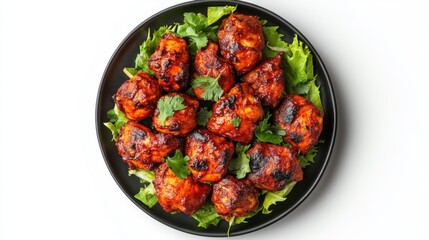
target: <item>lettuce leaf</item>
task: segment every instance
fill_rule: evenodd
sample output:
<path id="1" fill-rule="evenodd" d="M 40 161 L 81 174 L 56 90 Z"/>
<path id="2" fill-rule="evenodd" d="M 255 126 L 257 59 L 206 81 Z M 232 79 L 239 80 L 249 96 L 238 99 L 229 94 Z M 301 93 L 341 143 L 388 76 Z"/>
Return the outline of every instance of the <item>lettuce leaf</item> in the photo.
<path id="1" fill-rule="evenodd" d="M 128 120 L 123 112 L 119 110 L 119 109 L 115 103 L 115 107 L 107 112 L 107 116 L 109 120 L 109 122 L 102 123 L 106 126 L 106 127 L 110 129 L 112 133 L 112 140 L 115 141 L 118 139 L 120 130 L 122 126 L 126 124 Z"/>
<path id="2" fill-rule="evenodd" d="M 221 18 L 226 15 L 233 13 L 237 8 L 237 6 L 230 6 L 226 5 L 228 6 L 222 6 L 208 7 L 207 13 L 207 17 L 208 25 L 211 25 L 216 22 Z"/>
<path id="3" fill-rule="evenodd" d="M 153 182 L 154 178 L 154 172 L 141 169 L 136 169 L 134 170 L 129 170 L 129 175 L 133 175 L 137 176 L 140 180 L 140 182 L 144 184 L 144 187 L 141 187 L 139 193 L 137 193 L 134 197 L 142 202 L 150 208 L 151 208 L 158 203 L 158 200 L 156 195 L 156 191 L 152 182 Z"/>
<path id="4" fill-rule="evenodd" d="M 206 228 L 206 229 L 211 225 L 217 226 L 217 225 L 223 218 L 219 215 L 216 213 L 215 208 L 212 202 L 208 201 L 207 201 L 205 205 L 204 205 L 191 215 L 193 218 L 199 222 L 198 227 Z"/>
<path id="5" fill-rule="evenodd" d="M 276 56 L 279 51 L 287 52 L 288 50 L 288 44 L 281 38 L 285 35 L 278 33 L 277 29 L 278 31 L 279 26 L 264 26 L 262 27 L 264 35 L 264 36 L 266 43 L 267 46 L 264 48 L 263 53 L 264 58 L 271 58 L 275 56 Z"/>
<path id="6" fill-rule="evenodd" d="M 309 151 L 308 151 L 306 155 L 299 154 L 298 157 L 299 162 L 301 167 L 304 168 L 310 165 L 316 161 L 314 160 L 316 156 L 318 151 L 318 147 L 316 146 L 312 146 Z"/>
<path id="7" fill-rule="evenodd" d="M 284 189 L 274 192 L 269 191 L 267 192 L 266 192 L 264 200 L 262 206 L 262 213 L 264 214 L 268 214 L 272 212 L 272 210 L 269 210 L 269 207 L 274 204 L 274 206 L 277 202 L 281 202 L 286 200 L 286 196 L 288 195 L 295 185 L 296 183 L 297 182 L 293 181 L 287 184 Z"/>

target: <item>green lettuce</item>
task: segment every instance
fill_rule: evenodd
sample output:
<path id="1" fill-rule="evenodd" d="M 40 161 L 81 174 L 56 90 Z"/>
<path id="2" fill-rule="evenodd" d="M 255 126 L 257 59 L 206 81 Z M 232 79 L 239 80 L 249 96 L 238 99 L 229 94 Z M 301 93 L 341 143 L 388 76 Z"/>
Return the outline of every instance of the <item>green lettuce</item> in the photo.
<path id="1" fill-rule="evenodd" d="M 262 213 L 264 214 L 268 214 L 272 212 L 272 210 L 269 210 L 269 207 L 274 204 L 274 206 L 277 202 L 281 202 L 286 200 L 286 196 L 288 195 L 295 185 L 296 183 L 297 182 L 293 181 L 287 184 L 284 189 L 275 192 L 271 192 L 271 191 L 266 192 L 262 206 Z"/>
<path id="2" fill-rule="evenodd" d="M 136 169 L 134 170 L 129 170 L 129 175 L 133 175 L 137 176 L 140 180 L 140 182 L 145 185 L 139 189 L 141 190 L 134 197 L 142 202 L 150 208 L 151 208 L 158 203 L 158 201 L 153 183 L 154 177 L 155 179 L 154 173 L 153 171 L 149 171 L 141 169 Z"/>
<path id="3" fill-rule="evenodd" d="M 115 107 L 107 112 L 107 116 L 109 120 L 109 122 L 102 123 L 106 126 L 106 127 L 110 129 L 112 133 L 112 140 L 116 141 L 118 139 L 121 127 L 126 124 L 128 120 L 123 112 L 119 110 L 119 109 L 115 103 Z"/>
<path id="4" fill-rule="evenodd" d="M 217 226 L 218 223 L 223 219 L 221 216 L 217 214 L 214 206 L 212 202 L 208 201 L 207 201 L 205 205 L 204 205 L 200 208 L 194 213 L 192 215 L 193 218 L 199 222 L 198 227 L 206 228 L 207 229 L 209 225 L 212 225 Z"/>
<path id="5" fill-rule="evenodd" d="M 233 13 L 237 8 L 237 6 L 218 6 L 214 7 L 208 7 L 207 13 L 207 17 L 208 25 L 211 25 L 216 22 L 221 18 L 226 15 Z"/>

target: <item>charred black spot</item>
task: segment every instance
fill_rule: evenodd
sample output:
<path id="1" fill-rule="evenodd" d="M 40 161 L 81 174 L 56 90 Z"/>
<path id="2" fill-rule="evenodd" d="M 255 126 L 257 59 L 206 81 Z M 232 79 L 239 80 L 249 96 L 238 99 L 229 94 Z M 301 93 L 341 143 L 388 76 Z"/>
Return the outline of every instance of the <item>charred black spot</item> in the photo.
<path id="1" fill-rule="evenodd" d="M 168 129 L 173 131 L 178 130 L 180 129 L 180 125 L 176 122 L 173 122 L 172 124 L 168 126 Z"/>
<path id="2" fill-rule="evenodd" d="M 208 169 L 208 165 L 206 160 L 204 159 L 200 159 L 202 160 L 199 160 L 191 162 L 190 167 L 198 171 L 203 171 Z"/>
<path id="3" fill-rule="evenodd" d="M 285 182 L 289 181 L 290 177 L 291 177 L 291 173 L 289 172 L 283 172 L 279 170 L 275 169 L 277 170 L 273 170 L 270 175 L 271 175 L 275 182 L 280 182 L 284 181 Z"/>
<path id="4" fill-rule="evenodd" d="M 281 116 L 284 123 L 290 124 L 293 120 L 295 117 L 296 111 L 297 113 L 298 107 L 296 106 L 287 106 L 285 110 L 284 112 L 283 110 L 282 116 Z"/>
<path id="5" fill-rule="evenodd" d="M 263 169 L 267 162 L 267 159 L 263 157 L 261 151 L 257 151 L 250 155 L 250 166 L 252 170 L 252 172 L 257 172 L 261 169 Z"/>
<path id="6" fill-rule="evenodd" d="M 232 96 L 227 99 L 226 100 L 225 102 L 227 106 L 231 109 L 233 109 L 233 108 L 235 101 L 236 97 L 234 95 Z"/>
<path id="7" fill-rule="evenodd" d="M 133 131 L 132 134 L 133 139 L 142 139 L 146 137 L 147 136 L 145 132 L 144 131 L 136 130 L 137 131 Z"/>
<path id="8" fill-rule="evenodd" d="M 302 134 L 295 132 L 291 132 L 290 137 L 291 141 L 295 142 L 296 143 L 300 143 L 303 139 L 301 138 L 303 138 Z"/>
<path id="9" fill-rule="evenodd" d="M 201 134 L 199 131 L 195 131 L 197 132 L 192 133 L 191 137 L 198 141 L 203 142 L 207 142 L 209 139 L 210 138 L 206 135 Z"/>
<path id="10" fill-rule="evenodd" d="M 227 159 L 231 157 L 233 153 L 232 151 L 227 150 L 223 150 L 222 153 L 222 157 L 225 159 Z"/>
<path id="11" fill-rule="evenodd" d="M 167 69 L 172 63 L 172 61 L 171 61 L 167 58 L 165 58 L 162 62 L 162 67 L 163 69 Z"/>

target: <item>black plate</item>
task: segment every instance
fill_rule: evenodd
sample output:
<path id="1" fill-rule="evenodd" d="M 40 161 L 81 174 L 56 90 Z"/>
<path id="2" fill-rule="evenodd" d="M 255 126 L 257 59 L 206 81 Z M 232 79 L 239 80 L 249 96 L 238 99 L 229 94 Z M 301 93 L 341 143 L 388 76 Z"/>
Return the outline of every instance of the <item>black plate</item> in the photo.
<path id="1" fill-rule="evenodd" d="M 137 178 L 128 176 L 128 166 L 123 163 L 121 158 L 118 154 L 110 132 L 102 123 L 107 121 L 106 112 L 114 106 L 112 97 L 120 86 L 127 78 L 121 70 L 125 67 L 132 67 L 140 45 L 147 37 L 148 28 L 157 29 L 161 26 L 183 21 L 183 12 L 200 12 L 206 15 L 208 6 L 238 5 L 237 12 L 259 16 L 260 18 L 268 21 L 267 25 L 280 26 L 279 32 L 284 34 L 284 40 L 291 43 L 295 33 L 309 47 L 313 54 L 314 68 L 318 84 L 320 85 L 321 97 L 325 112 L 323 131 L 320 138 L 326 140 L 319 145 L 319 151 L 315 163 L 304 169 L 304 180 L 298 183 L 285 201 L 274 206 L 271 214 L 265 215 L 261 213 L 249 219 L 247 223 L 232 226 L 230 236 L 248 233 L 265 227 L 281 219 L 292 211 L 308 197 L 319 181 L 328 163 L 334 144 L 337 123 L 336 104 L 333 89 L 326 69 L 320 57 L 306 38 L 294 27 L 288 22 L 274 13 L 261 7 L 249 3 L 233 1 L 193 1 L 177 5 L 164 10 L 147 19 L 134 29 L 122 42 L 114 53 L 106 68 L 100 84 L 97 100 L 96 111 L 96 126 L 99 144 L 107 166 L 116 182 L 133 203 L 155 219 L 173 228 L 192 234 L 207 236 L 226 236 L 228 225 L 226 221 L 221 221 L 217 227 L 212 226 L 207 229 L 197 227 L 198 223 L 189 216 L 182 214 L 171 214 L 164 211 L 158 204 L 151 209 L 137 200 L 133 196 L 139 192 L 140 185 Z"/>

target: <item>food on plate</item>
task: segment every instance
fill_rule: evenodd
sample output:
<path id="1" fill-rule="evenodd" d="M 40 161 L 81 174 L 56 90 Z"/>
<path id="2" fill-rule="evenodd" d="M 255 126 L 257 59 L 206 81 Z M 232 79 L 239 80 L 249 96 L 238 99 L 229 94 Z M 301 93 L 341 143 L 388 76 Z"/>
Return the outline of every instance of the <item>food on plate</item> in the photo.
<path id="1" fill-rule="evenodd" d="M 288 182 L 295 181 L 297 182 L 303 180 L 303 173 L 296 155 L 296 152 L 287 147 L 268 143 L 257 143 L 247 151 L 250 157 L 250 166 L 252 171 L 248 174 L 248 179 L 258 188 L 271 191 L 277 191 L 283 189 Z"/>
<path id="2" fill-rule="evenodd" d="M 114 98 L 115 102 L 119 109 L 125 113 L 126 117 L 130 120 L 134 120 L 138 121 L 148 117 L 152 116 L 154 111 L 156 107 L 156 103 L 161 96 L 161 90 L 157 81 L 155 78 L 145 72 L 140 72 L 131 79 L 124 82 L 119 88 Z"/>
<path id="3" fill-rule="evenodd" d="M 229 221 L 229 227 L 238 224 L 259 213 L 269 214 L 271 205 L 284 200 L 292 188 L 305 177 L 302 169 L 314 162 L 323 122 L 323 108 L 313 69 L 312 56 L 308 48 L 295 37 L 290 45 L 284 41 L 276 26 L 265 26 L 265 22 L 257 17 L 235 12 L 236 6 L 209 7 L 207 17 L 199 13 L 184 13 L 184 23 L 173 26 L 163 26 L 149 34 L 140 47 L 135 68 L 125 68 L 124 72 L 131 78 L 121 85 L 115 96 L 115 107 L 108 112 L 109 123 L 104 123 L 112 132 L 119 154 L 130 169 L 129 174 L 139 177 L 143 186 L 135 197 L 149 207 L 159 204 L 166 212 L 188 214 L 199 222 L 198 226 L 206 228 L 223 220 Z M 218 21 L 222 21 L 220 25 L 214 25 Z"/>
<path id="4" fill-rule="evenodd" d="M 206 129 L 198 129 L 188 135 L 186 139 L 186 148 L 185 153 L 190 159 L 188 162 L 188 167 L 192 175 L 196 181 L 204 183 L 212 183 L 220 181 L 225 176 L 230 159 L 234 152 L 234 145 L 230 140 L 212 133 Z"/>
<path id="5" fill-rule="evenodd" d="M 282 96 L 284 90 L 285 80 L 283 76 L 282 60 L 284 53 L 280 51 L 275 57 L 267 59 L 263 61 L 256 67 L 242 77 L 243 82 L 249 84 L 253 88 L 255 92 L 255 96 L 259 98 L 263 106 L 267 106 L 273 108 L 277 106 Z"/>
<path id="6" fill-rule="evenodd" d="M 168 32 L 162 36 L 154 53 L 149 57 L 149 68 L 154 71 L 158 79 L 160 85 L 166 92 L 179 91 L 183 89 L 188 85 L 189 77 L 189 63 L 190 59 L 186 41 L 170 32 Z"/>
<path id="7" fill-rule="evenodd" d="M 305 98 L 296 94 L 289 95 L 284 98 L 280 106 L 276 110 L 274 115 L 275 121 L 286 133 L 283 140 L 289 143 L 303 154 L 307 153 L 313 145 L 317 143 L 319 137 L 322 131 L 323 123 L 323 112 L 318 109 L 314 104 Z"/>
<path id="8" fill-rule="evenodd" d="M 197 51 L 195 58 L 194 65 L 196 76 L 207 76 L 213 78 L 212 81 L 217 81 L 224 93 L 226 93 L 234 86 L 235 82 L 235 74 L 233 66 L 226 60 L 219 55 L 219 48 L 218 44 L 212 41 L 209 41 L 206 47 Z M 206 100 L 202 95 L 205 91 L 203 85 L 193 88 L 193 90 L 197 98 L 201 100 Z"/>
<path id="9" fill-rule="evenodd" d="M 155 178 L 153 182 L 158 200 L 159 203 L 166 212 L 181 212 L 187 214 L 193 214 L 198 209 L 205 204 L 207 198 L 211 190 L 210 186 L 206 184 L 196 182 L 191 176 L 183 179 L 176 176 L 173 172 L 167 165 L 167 163 L 162 163 L 155 171 Z"/>
<path id="10" fill-rule="evenodd" d="M 212 115 L 207 124 L 207 128 L 212 132 L 226 137 L 232 140 L 245 144 L 250 143 L 253 138 L 253 132 L 256 127 L 258 122 L 262 119 L 264 113 L 259 99 L 255 97 L 254 90 L 248 85 L 244 83 L 240 83 L 235 85 L 228 93 L 220 98 L 214 105 Z"/>
<path id="11" fill-rule="evenodd" d="M 152 168 L 154 164 L 163 162 L 165 157 L 167 157 L 170 152 L 174 152 L 175 150 L 183 148 L 183 140 L 168 134 L 159 133 L 157 134 L 153 133 L 150 129 L 143 125 L 133 121 L 129 121 L 122 127 L 116 144 L 118 151 L 124 162 L 128 164 L 131 169 L 139 168 L 148 170 Z"/>
<path id="12" fill-rule="evenodd" d="M 262 25 L 257 17 L 238 13 L 232 13 L 225 19 L 223 21 L 218 32 L 219 44 L 221 51 L 221 55 L 233 64 L 234 67 L 238 74 L 241 75 L 251 70 L 258 64 L 262 57 L 262 52 L 265 46 L 265 41 L 262 29 Z"/>
<path id="13" fill-rule="evenodd" d="M 211 199 L 215 207 L 217 213 L 225 219 L 228 220 L 232 217 L 245 217 L 250 213 L 256 210 L 259 204 L 259 193 L 257 190 L 248 179 L 239 180 L 232 176 L 228 175 L 219 182 L 214 184 Z"/>
<path id="14" fill-rule="evenodd" d="M 184 136 L 193 130 L 196 126 L 196 114 L 198 109 L 199 103 L 198 101 L 185 94 L 181 93 L 170 93 L 163 96 L 159 99 L 157 108 L 156 108 L 152 119 L 153 125 L 157 131 L 165 133 L 172 134 L 176 136 Z"/>

